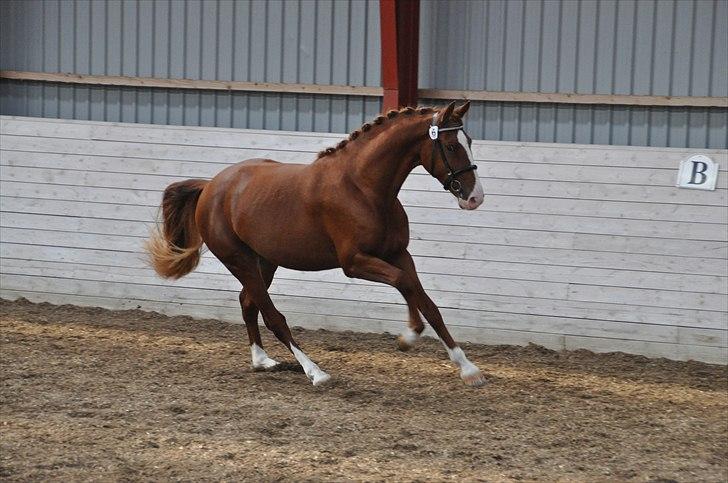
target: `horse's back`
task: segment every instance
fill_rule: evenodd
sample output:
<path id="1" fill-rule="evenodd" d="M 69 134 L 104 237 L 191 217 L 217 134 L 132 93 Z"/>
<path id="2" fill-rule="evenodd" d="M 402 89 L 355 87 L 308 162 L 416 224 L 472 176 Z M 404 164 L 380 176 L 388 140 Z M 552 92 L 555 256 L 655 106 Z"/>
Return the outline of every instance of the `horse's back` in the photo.
<path id="1" fill-rule="evenodd" d="M 250 159 L 228 167 L 213 178 L 203 194 L 198 214 L 199 224 L 214 228 L 224 224 L 230 235 L 234 234 L 236 238 L 273 263 L 291 268 L 313 270 L 335 267 L 337 262 L 331 241 L 325 233 L 315 207 L 316 175 L 310 171 L 309 165 L 284 163 L 266 159 Z M 220 229 L 203 229 L 203 238 L 210 238 L 220 233 Z M 215 240 L 204 239 L 214 254 Z"/>

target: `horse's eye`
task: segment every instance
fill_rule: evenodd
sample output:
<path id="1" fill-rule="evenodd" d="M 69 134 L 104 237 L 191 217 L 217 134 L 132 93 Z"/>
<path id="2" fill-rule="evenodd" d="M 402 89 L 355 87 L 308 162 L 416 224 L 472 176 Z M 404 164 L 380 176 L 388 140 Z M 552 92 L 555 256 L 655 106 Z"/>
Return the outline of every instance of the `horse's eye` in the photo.
<path id="1" fill-rule="evenodd" d="M 447 145 L 447 150 L 454 153 L 455 149 L 454 145 L 450 144 Z"/>

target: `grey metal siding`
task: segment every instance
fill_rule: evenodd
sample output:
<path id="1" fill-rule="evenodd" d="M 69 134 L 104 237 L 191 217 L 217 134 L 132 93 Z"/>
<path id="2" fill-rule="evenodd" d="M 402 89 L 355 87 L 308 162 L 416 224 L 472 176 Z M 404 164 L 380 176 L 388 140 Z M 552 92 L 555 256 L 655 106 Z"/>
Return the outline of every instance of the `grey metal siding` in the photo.
<path id="1" fill-rule="evenodd" d="M 0 3 L 2 39 L 1 69 L 87 74 L 219 80 L 379 86 L 380 43 L 378 2 L 371 0 L 334 1 L 330 0 L 261 0 L 245 1 L 221 0 L 151 1 L 113 0 L 103 1 L 13 0 Z M 3 81 L 0 113 L 76 119 L 331 132 L 349 132 L 380 112 L 380 99 L 355 96 L 323 96 L 282 94 L 194 92 L 177 90 L 79 86 Z"/>
<path id="2" fill-rule="evenodd" d="M 114 0 L 100 1 L 78 0 L 7 0 L 2 3 L 2 55 L 0 65 L 4 69 L 103 75 L 147 76 L 167 78 L 357 85 L 379 85 L 379 25 L 378 2 L 371 0 L 334 1 L 330 0 L 303 0 L 299 1 L 265 0 L 240 1 L 226 0 L 190 0 L 180 1 L 158 0 Z"/>
<path id="3" fill-rule="evenodd" d="M 728 91 L 728 2 L 717 0 L 676 1 L 624 0 L 503 0 L 481 1 L 451 0 L 422 0 L 422 48 L 419 76 L 421 88 L 562 93 L 697 96 L 727 97 Z M 483 139 L 654 146 L 724 148 L 728 146 L 728 110 L 721 108 L 678 108 L 623 106 L 583 106 L 489 102 L 476 104 L 469 114 L 468 127 L 472 136 Z"/>
<path id="4" fill-rule="evenodd" d="M 701 96 L 728 97 L 728 2 L 715 0 L 659 1 L 637 0 L 551 0 L 537 1 L 515 0 L 470 1 L 460 0 L 422 0 L 423 61 L 420 66 L 420 87 L 426 88 L 602 94 Z"/>
<path id="5" fill-rule="evenodd" d="M 377 0 L 204 0 L 106 0 L 7 0 L 0 3 L 0 65 L 1 69 L 217 80 L 362 85 L 380 85 L 379 9 Z M 728 96 L 728 2 L 717 0 L 583 0 L 510 0 L 506 1 L 422 0 L 421 23 L 420 86 L 424 88 L 651 95 Z M 4 114 L 131 122 L 332 132 L 349 132 L 380 111 L 380 99 L 354 96 L 327 96 L 197 92 L 157 89 L 71 86 L 3 81 L 0 85 L 0 112 Z M 728 148 L 728 110 L 721 108 L 683 108 L 533 104 L 476 102 L 467 121 L 471 136 L 481 139 L 714 148 Z"/>

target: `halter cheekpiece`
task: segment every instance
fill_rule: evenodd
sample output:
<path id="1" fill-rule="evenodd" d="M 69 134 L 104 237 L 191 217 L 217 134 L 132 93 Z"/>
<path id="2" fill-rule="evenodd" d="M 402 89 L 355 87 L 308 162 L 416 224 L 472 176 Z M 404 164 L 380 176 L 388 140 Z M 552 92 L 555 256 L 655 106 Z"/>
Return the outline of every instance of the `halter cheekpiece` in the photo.
<path id="1" fill-rule="evenodd" d="M 447 131 L 458 131 L 464 129 L 463 125 L 444 128 L 439 127 L 436 123 L 436 114 L 433 115 L 432 123 L 429 128 L 428 133 L 430 138 L 433 142 L 433 146 L 431 158 L 431 171 L 434 171 L 435 153 L 438 148 L 448 173 L 447 177 L 443 183 L 443 188 L 447 191 L 459 194 L 462 199 L 462 186 L 457 177 L 462 174 L 470 171 L 477 170 L 477 165 L 471 164 L 463 168 L 456 170 L 453 169 L 449 162 L 444 148 L 439 139 L 439 133 Z"/>

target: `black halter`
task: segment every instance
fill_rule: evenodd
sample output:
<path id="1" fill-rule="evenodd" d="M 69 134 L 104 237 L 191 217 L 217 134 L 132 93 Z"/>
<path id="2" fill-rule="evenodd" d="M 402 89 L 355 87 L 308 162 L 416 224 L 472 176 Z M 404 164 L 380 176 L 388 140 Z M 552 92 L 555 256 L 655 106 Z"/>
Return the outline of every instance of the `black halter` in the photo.
<path id="1" fill-rule="evenodd" d="M 430 171 L 434 172 L 435 153 L 438 148 L 448 173 L 447 177 L 443 183 L 443 189 L 456 193 L 462 198 L 462 186 L 457 177 L 462 174 L 473 170 L 477 170 L 477 165 L 471 164 L 463 168 L 456 170 L 453 169 L 449 162 L 444 148 L 439 139 L 439 133 L 446 131 L 458 131 L 463 129 L 463 125 L 444 128 L 440 128 L 436 123 L 436 115 L 433 115 L 433 120 L 428 132 L 433 144 L 431 159 L 431 167 Z"/>

